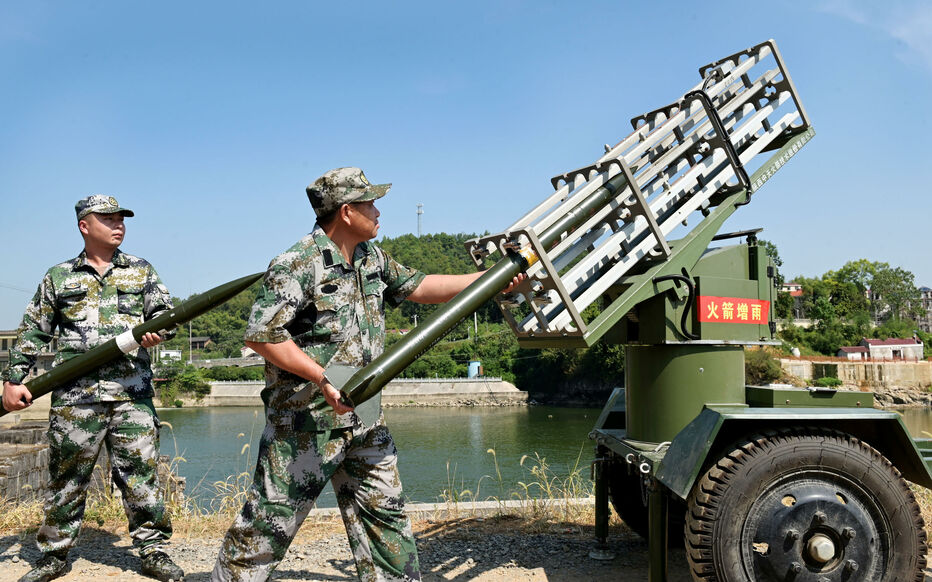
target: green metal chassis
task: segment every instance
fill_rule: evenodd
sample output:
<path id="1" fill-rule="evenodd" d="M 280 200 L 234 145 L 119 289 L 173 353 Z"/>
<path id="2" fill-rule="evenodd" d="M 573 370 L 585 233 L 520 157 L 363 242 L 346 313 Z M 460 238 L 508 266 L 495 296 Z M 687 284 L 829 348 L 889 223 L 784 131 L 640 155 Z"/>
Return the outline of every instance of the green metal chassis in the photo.
<path id="1" fill-rule="evenodd" d="M 932 489 L 932 439 L 912 439 L 898 412 L 872 408 L 872 393 L 814 389 L 747 387 L 747 401 L 755 405 L 708 405 L 668 443 L 653 443 L 628 439 L 625 427 L 625 389 L 614 390 L 589 436 L 598 444 L 594 466 L 596 513 L 596 535 L 599 546 L 605 548 L 608 529 L 609 503 L 606 465 L 610 463 L 630 464 L 648 479 L 649 567 L 648 579 L 652 582 L 666 581 L 667 515 L 670 496 L 685 501 L 702 473 L 742 439 L 773 429 L 816 427 L 834 429 L 852 435 L 878 450 L 911 482 Z"/>

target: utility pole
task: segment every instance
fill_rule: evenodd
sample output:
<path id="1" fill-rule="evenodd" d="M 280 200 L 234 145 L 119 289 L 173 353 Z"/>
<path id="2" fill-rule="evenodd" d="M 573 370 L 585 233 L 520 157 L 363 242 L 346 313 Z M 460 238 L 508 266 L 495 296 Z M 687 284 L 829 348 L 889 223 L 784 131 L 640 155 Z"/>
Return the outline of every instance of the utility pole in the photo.
<path id="1" fill-rule="evenodd" d="M 416 212 L 417 216 L 417 234 L 420 239 L 422 232 L 422 221 L 421 217 L 423 214 L 423 204 L 418 203 Z"/>

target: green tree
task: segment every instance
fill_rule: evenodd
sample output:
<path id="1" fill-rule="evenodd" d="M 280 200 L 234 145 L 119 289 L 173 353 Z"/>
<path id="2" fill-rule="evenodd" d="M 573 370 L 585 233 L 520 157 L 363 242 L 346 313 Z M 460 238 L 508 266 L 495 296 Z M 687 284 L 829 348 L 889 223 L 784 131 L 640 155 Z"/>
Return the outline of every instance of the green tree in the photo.
<path id="1" fill-rule="evenodd" d="M 783 264 L 783 261 L 779 254 L 777 247 L 773 242 L 763 239 L 758 239 L 757 244 L 759 247 L 763 248 L 767 255 L 769 256 L 775 267 L 775 272 L 774 283 L 778 289 L 782 286 L 785 281 L 785 279 L 780 270 Z"/>
<path id="2" fill-rule="evenodd" d="M 184 367 L 171 381 L 177 388 L 177 393 L 188 394 L 192 394 L 197 400 L 201 400 L 204 396 L 210 393 L 210 384 L 204 378 L 201 370 L 190 365 Z"/>
<path id="3" fill-rule="evenodd" d="M 750 385 L 757 386 L 768 384 L 780 379 L 783 375 L 783 371 L 779 362 L 767 351 L 763 349 L 745 350 L 745 369 L 746 383 Z"/>
<path id="4" fill-rule="evenodd" d="M 829 271 L 825 276 L 841 283 L 851 283 L 857 286 L 857 287 L 863 293 L 871 287 L 873 278 L 878 268 L 882 266 L 889 266 L 885 263 L 872 262 L 865 259 L 860 259 L 848 262 L 837 271 Z"/>
<path id="5" fill-rule="evenodd" d="M 915 319 L 922 315 L 921 310 L 921 300 L 919 291 L 915 284 L 913 272 L 897 267 L 891 267 L 885 264 L 877 269 L 871 282 L 871 293 L 874 298 L 874 311 L 880 319 Z"/>
<path id="6" fill-rule="evenodd" d="M 778 291 L 774 307 L 775 311 L 774 318 L 791 320 L 794 316 L 793 311 L 795 300 L 788 292 L 782 291 Z"/>

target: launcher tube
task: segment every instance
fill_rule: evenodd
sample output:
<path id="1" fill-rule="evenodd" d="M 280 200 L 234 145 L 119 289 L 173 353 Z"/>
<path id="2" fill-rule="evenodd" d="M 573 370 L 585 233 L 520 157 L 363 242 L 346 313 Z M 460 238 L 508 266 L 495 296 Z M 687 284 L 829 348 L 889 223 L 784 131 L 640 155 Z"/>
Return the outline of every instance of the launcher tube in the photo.
<path id="1" fill-rule="evenodd" d="M 39 398 L 65 383 L 88 374 L 103 365 L 130 351 L 138 349 L 142 336 L 147 333 L 168 330 L 187 322 L 238 294 L 260 279 L 264 273 L 256 273 L 224 284 L 211 289 L 148 321 L 136 326 L 131 330 L 62 363 L 45 373 L 25 383 L 33 398 Z M 9 413 L 0 404 L 0 416 Z"/>

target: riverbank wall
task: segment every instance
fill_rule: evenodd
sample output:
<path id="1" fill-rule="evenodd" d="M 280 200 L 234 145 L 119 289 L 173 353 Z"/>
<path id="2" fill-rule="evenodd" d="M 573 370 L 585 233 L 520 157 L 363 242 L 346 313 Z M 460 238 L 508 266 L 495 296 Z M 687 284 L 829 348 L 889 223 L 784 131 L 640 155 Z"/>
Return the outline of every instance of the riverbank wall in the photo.
<path id="1" fill-rule="evenodd" d="M 785 372 L 809 384 L 822 377 L 835 377 L 842 381 L 842 388 L 875 392 L 876 406 L 925 406 L 932 405 L 932 361 L 912 362 L 903 361 L 861 362 L 826 358 L 822 359 L 780 358 L 780 364 Z"/>
<path id="2" fill-rule="evenodd" d="M 390 382 L 382 391 L 382 406 L 503 406 L 525 405 L 528 401 L 528 393 L 517 389 L 514 385 L 499 378 L 439 378 L 437 379 L 397 379 Z M 182 398 L 182 406 L 187 407 L 247 406 L 262 406 L 260 394 L 265 382 L 251 381 L 235 381 L 231 382 L 211 382 L 211 392 L 199 401 L 192 398 Z"/>
<path id="3" fill-rule="evenodd" d="M 24 501 L 45 496 L 49 479 L 49 455 L 47 435 L 48 423 L 47 417 L 44 421 L 39 420 L 25 421 L 18 424 L 0 427 L 0 499 L 15 501 Z M 119 490 L 113 487 L 110 475 L 110 463 L 106 449 L 102 446 L 91 478 L 90 490 L 107 491 L 119 497 Z M 167 490 L 173 493 L 184 493 L 185 479 L 174 474 L 170 468 L 168 456 L 162 455 L 159 461 L 158 471 L 160 482 L 167 485 Z"/>
<path id="4" fill-rule="evenodd" d="M 892 388 L 932 389 L 932 362 L 928 361 L 915 362 L 901 361 L 872 362 L 874 361 L 861 362 L 836 359 L 824 359 L 812 360 L 796 358 L 780 358 L 780 364 L 787 373 L 809 382 L 824 377 L 837 377 L 848 387 L 876 391 Z"/>

